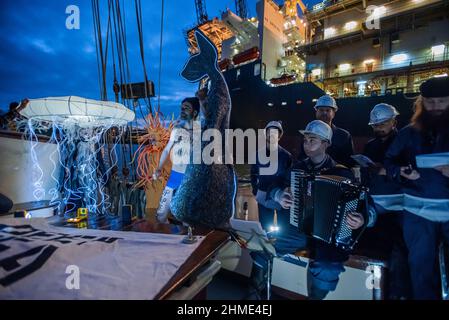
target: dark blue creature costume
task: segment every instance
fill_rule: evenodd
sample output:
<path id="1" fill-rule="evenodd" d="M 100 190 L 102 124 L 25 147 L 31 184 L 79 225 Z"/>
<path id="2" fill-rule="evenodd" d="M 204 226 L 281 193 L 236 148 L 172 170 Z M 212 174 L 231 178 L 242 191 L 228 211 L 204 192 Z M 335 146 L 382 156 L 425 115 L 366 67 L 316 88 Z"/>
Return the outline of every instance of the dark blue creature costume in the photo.
<path id="1" fill-rule="evenodd" d="M 193 225 L 200 225 L 214 228 L 225 226 L 233 214 L 236 188 L 236 179 L 233 166 L 225 163 L 224 159 L 226 155 L 224 147 L 220 155 L 214 153 L 219 160 L 207 165 L 201 158 L 200 164 L 192 159 L 200 155 L 195 150 L 195 141 L 191 157 L 191 163 L 187 166 L 185 174 L 181 183 L 171 202 L 171 211 L 178 220 Z M 221 147 L 225 146 L 226 140 L 225 130 L 229 128 L 231 108 L 231 100 L 226 82 L 218 67 L 218 53 L 216 48 L 206 36 L 197 30 L 195 35 L 200 52 L 190 57 L 181 73 L 188 82 L 198 82 L 208 77 L 210 83 L 210 87 L 207 99 L 207 106 L 201 128 L 202 133 L 209 129 L 214 129 L 221 134 Z M 207 141 L 201 141 L 201 154 L 211 142 Z"/>

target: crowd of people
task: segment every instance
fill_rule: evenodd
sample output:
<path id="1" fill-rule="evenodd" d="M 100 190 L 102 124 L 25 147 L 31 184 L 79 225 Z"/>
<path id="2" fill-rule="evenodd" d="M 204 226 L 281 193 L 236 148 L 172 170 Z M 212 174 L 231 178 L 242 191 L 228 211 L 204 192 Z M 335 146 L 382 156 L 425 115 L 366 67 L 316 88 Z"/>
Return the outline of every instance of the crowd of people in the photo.
<path id="1" fill-rule="evenodd" d="M 290 225 L 289 210 L 292 205 L 292 195 L 289 189 L 291 170 L 301 170 L 307 173 L 345 177 L 354 181 L 353 169 L 361 164 L 361 183 L 369 189 L 368 222 L 357 212 L 350 213 L 345 221 L 350 229 L 357 230 L 364 225 L 368 227 L 358 245 L 365 248 L 380 249 L 387 255 L 389 266 L 388 299 L 441 299 L 438 263 L 438 247 L 441 242 L 449 243 L 449 77 L 427 79 L 420 87 L 420 94 L 415 103 L 414 114 L 409 125 L 399 130 L 396 119 L 399 114 L 394 106 L 382 103 L 373 107 L 367 125 L 371 126 L 375 137 L 366 144 L 363 152 L 365 163 L 359 163 L 354 155 L 353 141 L 349 132 L 334 125 L 333 121 L 338 111 L 337 103 L 329 94 L 319 98 L 315 106 L 316 118 L 302 131 L 303 143 L 299 160 L 294 161 L 288 151 L 281 147 L 277 148 L 279 157 L 278 170 L 275 175 L 265 176 L 259 174 L 260 164 L 252 165 L 251 180 L 254 194 L 259 206 L 259 220 L 267 231 L 273 221 L 273 211 L 277 210 L 277 220 L 283 232 L 277 236 L 275 244 L 278 253 L 294 253 L 300 249 L 309 248 L 313 258 L 309 269 L 312 281 L 309 297 L 313 299 L 322 299 L 337 288 L 340 273 L 344 271 L 343 264 L 348 258 L 349 253 L 318 240 L 312 241 Z M 417 156 L 436 154 L 447 162 L 418 166 Z M 280 139 L 283 134 L 282 124 L 273 120 L 266 127 L 267 136 L 275 134 Z"/>

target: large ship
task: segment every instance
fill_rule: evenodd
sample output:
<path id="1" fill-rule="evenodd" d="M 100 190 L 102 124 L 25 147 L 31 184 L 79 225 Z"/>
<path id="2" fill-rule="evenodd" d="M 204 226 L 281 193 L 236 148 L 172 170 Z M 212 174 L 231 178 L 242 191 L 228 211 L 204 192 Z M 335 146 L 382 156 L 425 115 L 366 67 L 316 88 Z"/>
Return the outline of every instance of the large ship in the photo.
<path id="1" fill-rule="evenodd" d="M 220 67 L 227 81 L 231 93 L 233 108 L 230 125 L 234 128 L 262 128 L 269 120 L 282 120 L 287 134 L 285 143 L 290 144 L 293 152 L 297 146 L 295 139 L 299 132 L 314 116 L 314 105 L 317 98 L 324 94 L 329 94 L 336 98 L 339 109 L 334 123 L 352 132 L 358 150 L 370 134 L 370 129 L 367 125 L 370 111 L 375 104 L 385 102 L 396 106 L 401 114 L 399 121 L 400 127 L 408 122 L 413 110 L 413 104 L 421 83 L 431 77 L 444 76 L 449 73 L 449 32 L 449 2 L 445 0 L 326 0 L 309 8 L 299 0 L 287 0 L 280 4 L 271 0 L 259 0 L 256 5 L 257 17 L 247 17 L 246 1 L 236 1 L 236 14 L 228 9 L 220 18 L 208 19 L 203 1 L 196 1 L 199 24 L 185 31 L 190 53 L 198 51 L 192 31 L 200 28 L 217 46 L 220 56 Z"/>

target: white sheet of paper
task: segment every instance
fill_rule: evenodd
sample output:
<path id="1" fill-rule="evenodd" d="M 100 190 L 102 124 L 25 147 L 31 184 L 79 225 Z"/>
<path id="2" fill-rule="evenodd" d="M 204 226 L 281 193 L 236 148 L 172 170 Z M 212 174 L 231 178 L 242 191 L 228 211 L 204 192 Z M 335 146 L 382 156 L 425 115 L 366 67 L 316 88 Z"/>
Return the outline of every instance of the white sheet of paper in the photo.
<path id="1" fill-rule="evenodd" d="M 445 152 L 447 153 L 440 153 L 428 154 L 420 155 L 416 156 L 416 163 L 418 168 L 434 168 L 440 166 L 449 165 L 449 152 Z"/>

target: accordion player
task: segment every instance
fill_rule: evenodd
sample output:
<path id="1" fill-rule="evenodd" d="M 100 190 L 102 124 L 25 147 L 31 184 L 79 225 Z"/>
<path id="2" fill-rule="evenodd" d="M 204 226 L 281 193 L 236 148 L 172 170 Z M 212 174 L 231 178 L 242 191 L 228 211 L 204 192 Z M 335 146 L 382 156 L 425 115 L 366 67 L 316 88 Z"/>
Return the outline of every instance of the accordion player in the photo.
<path id="1" fill-rule="evenodd" d="M 354 184 L 348 179 L 343 177 L 326 175 L 309 175 L 300 170 L 292 170 L 291 175 L 291 191 L 293 203 L 290 209 L 290 224 L 297 228 L 302 233 L 330 244 L 347 251 L 352 250 L 354 246 L 367 226 L 368 216 L 368 198 L 367 191 L 364 187 Z M 363 226 L 357 230 L 353 230 L 347 225 L 346 221 L 347 215 L 352 212 L 358 212 L 362 214 L 365 222 Z"/>

